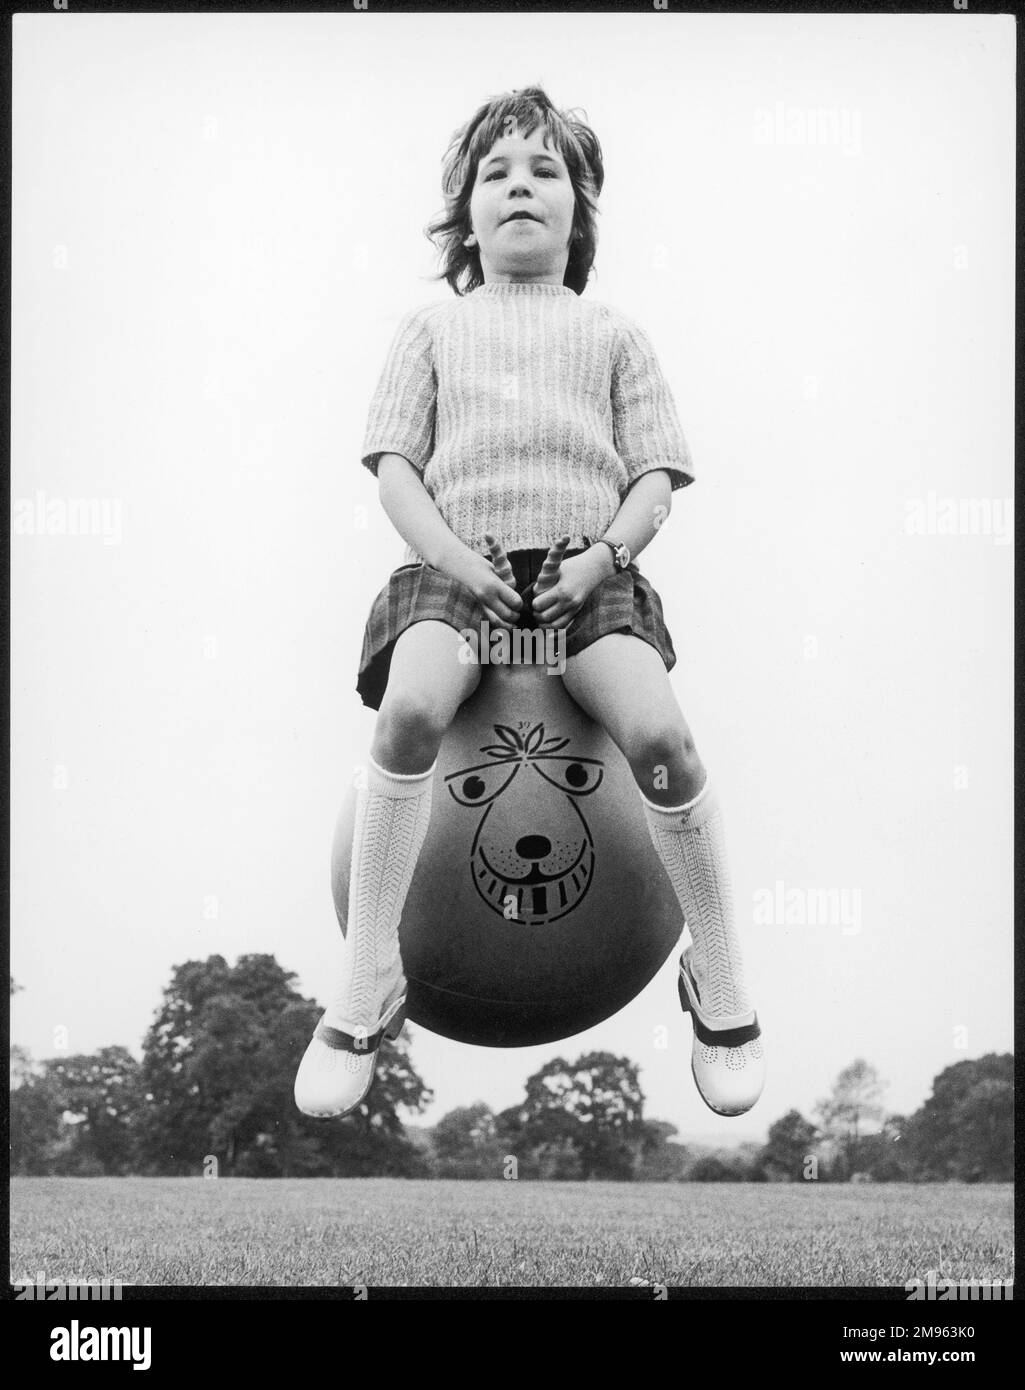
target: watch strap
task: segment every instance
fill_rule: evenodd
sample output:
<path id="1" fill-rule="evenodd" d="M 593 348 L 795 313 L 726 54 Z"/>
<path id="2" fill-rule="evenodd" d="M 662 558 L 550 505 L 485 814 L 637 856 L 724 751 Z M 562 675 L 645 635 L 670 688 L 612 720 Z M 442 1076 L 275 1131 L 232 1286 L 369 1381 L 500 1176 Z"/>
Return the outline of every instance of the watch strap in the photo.
<path id="1" fill-rule="evenodd" d="M 619 560 L 619 545 L 603 537 L 598 542 L 609 546 L 613 554 L 614 566 L 617 571 L 621 568 Z"/>

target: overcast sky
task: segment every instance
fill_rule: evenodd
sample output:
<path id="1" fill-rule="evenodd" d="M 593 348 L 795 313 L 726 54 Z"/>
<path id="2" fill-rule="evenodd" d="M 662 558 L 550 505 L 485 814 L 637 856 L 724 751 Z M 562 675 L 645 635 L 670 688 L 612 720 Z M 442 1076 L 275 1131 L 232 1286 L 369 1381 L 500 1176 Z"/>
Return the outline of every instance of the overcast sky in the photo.
<path id="1" fill-rule="evenodd" d="M 12 1037 L 38 1057 L 140 1043 L 176 963 L 269 951 L 322 1001 L 335 922 L 327 866 L 335 814 L 374 731 L 354 688 L 366 611 L 404 551 L 358 458 L 368 404 L 396 323 L 410 307 L 450 296 L 422 227 L 441 205 L 440 162 L 450 136 L 488 95 L 540 82 L 558 106 L 584 108 L 607 161 L 595 276 L 585 295 L 621 307 L 649 332 L 674 395 L 698 474 L 640 564 L 661 595 L 679 660 L 671 679 L 722 803 L 738 909 L 770 1066 L 763 1101 L 744 1121 L 716 1120 L 690 1080 L 690 1027 L 676 1004 L 676 957 L 621 1015 L 567 1042 L 523 1051 L 472 1050 L 413 1027 L 413 1059 L 437 1098 L 425 1121 L 480 1098 L 498 1109 L 518 1101 L 525 1077 L 551 1056 L 610 1049 L 639 1061 L 648 1114 L 721 1141 L 758 1136 L 790 1106 L 807 1111 L 857 1055 L 880 1068 L 892 1112 L 916 1109 L 943 1066 L 1012 1046 L 1012 584 L 1015 26 L 1012 16 L 569 14 L 15 16 L 13 197 L 12 882 Z M 777 900 L 796 910 L 831 889 L 845 919 L 814 926 L 778 919 Z M 76 498 L 93 504 L 89 534 L 60 534 L 61 510 Z"/>

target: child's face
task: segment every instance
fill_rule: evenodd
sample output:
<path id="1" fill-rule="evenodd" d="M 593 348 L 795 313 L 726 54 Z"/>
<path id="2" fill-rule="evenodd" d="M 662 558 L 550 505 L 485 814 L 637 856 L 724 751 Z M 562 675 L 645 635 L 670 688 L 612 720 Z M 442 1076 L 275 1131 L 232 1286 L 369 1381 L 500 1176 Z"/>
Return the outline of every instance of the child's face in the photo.
<path id="1" fill-rule="evenodd" d="M 542 281 L 563 284 L 576 197 L 566 164 L 557 149 L 544 143 L 545 131 L 540 124 L 526 139 L 514 126 L 499 138 L 479 163 L 469 209 L 472 229 L 479 247 L 482 270 L 486 281 Z M 515 213 L 527 213 L 531 216 L 510 218 Z"/>

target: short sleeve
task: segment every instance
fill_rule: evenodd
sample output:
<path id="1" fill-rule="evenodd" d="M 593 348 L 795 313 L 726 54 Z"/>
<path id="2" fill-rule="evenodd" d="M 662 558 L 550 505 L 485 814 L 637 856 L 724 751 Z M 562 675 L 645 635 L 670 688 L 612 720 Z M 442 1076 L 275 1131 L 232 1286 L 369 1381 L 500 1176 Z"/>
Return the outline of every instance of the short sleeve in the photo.
<path id="1" fill-rule="evenodd" d="M 673 398 L 647 334 L 624 314 L 617 317 L 618 343 L 613 365 L 611 393 L 615 447 L 627 471 L 630 485 L 645 473 L 658 469 L 668 469 L 674 491 L 694 481 L 694 471 L 689 449 L 679 422 Z"/>
<path id="2" fill-rule="evenodd" d="M 404 457 L 422 473 L 433 451 L 437 390 L 429 328 L 422 308 L 407 313 L 399 323 L 388 351 L 385 363 L 371 400 L 360 460 L 376 477 L 379 455 L 394 452 Z"/>

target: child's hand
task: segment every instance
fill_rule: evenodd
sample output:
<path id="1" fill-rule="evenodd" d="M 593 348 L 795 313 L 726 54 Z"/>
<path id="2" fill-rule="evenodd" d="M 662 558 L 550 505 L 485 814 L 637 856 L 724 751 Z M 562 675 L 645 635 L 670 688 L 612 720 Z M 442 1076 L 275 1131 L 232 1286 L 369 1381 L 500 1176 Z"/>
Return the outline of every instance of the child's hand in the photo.
<path id="1" fill-rule="evenodd" d="M 471 590 L 483 608 L 486 616 L 491 624 L 510 630 L 517 619 L 523 606 L 523 598 L 504 577 L 507 573 L 510 581 L 514 578 L 512 568 L 500 545 L 489 533 L 486 538 L 495 558 L 495 563 L 479 553 L 468 549 L 459 559 L 458 571 L 454 576 Z"/>
<path id="2" fill-rule="evenodd" d="M 533 588 L 536 595 L 553 586 L 558 580 L 565 551 L 571 538 L 567 535 L 558 539 L 550 546 L 545 560 Z"/>
<path id="3" fill-rule="evenodd" d="M 588 551 L 563 559 L 563 551 L 567 548 L 569 537 L 563 537 L 552 545 L 541 573 L 534 586 L 533 611 L 537 618 L 545 627 L 567 628 L 592 591 L 604 577 L 595 567 Z"/>

